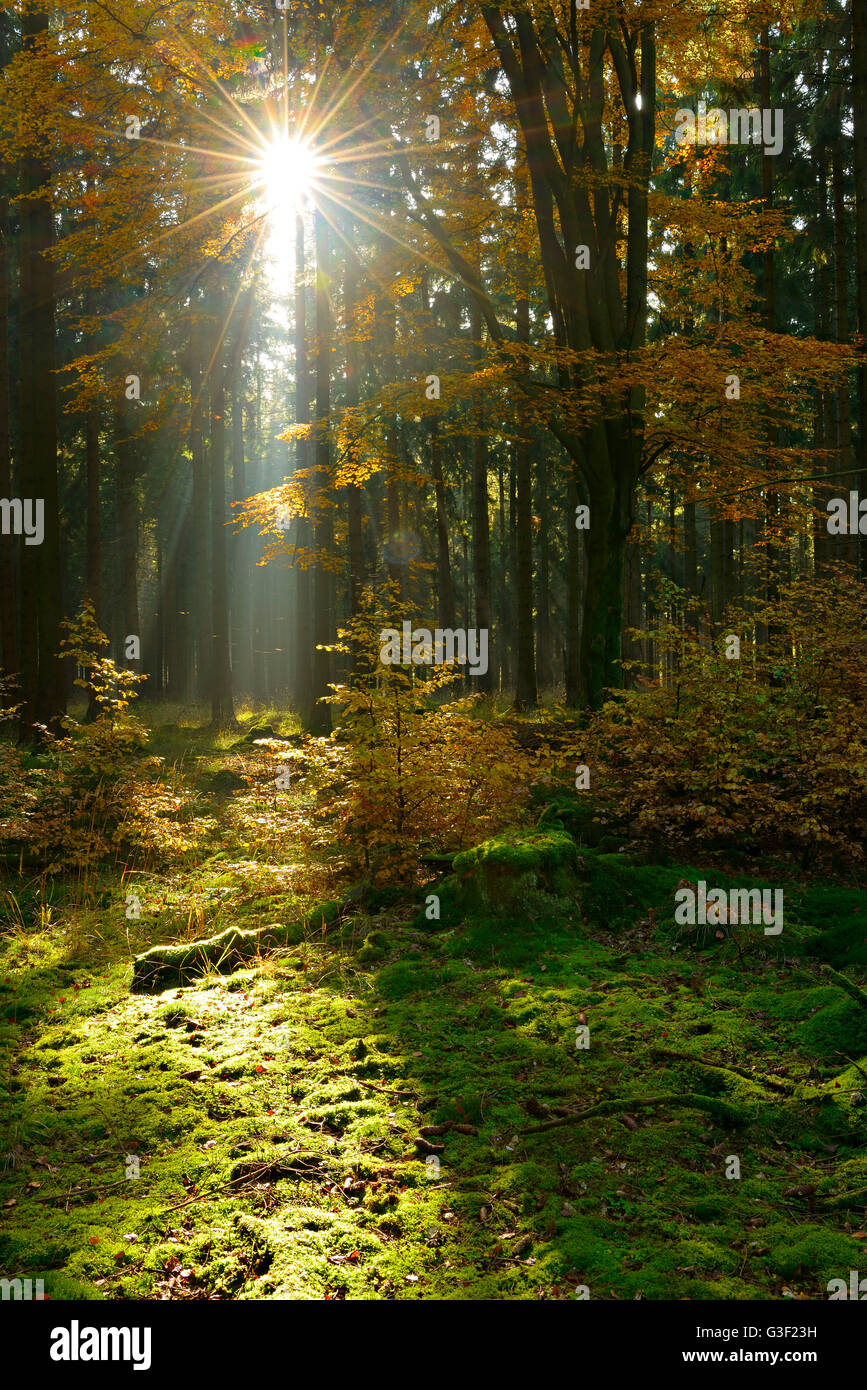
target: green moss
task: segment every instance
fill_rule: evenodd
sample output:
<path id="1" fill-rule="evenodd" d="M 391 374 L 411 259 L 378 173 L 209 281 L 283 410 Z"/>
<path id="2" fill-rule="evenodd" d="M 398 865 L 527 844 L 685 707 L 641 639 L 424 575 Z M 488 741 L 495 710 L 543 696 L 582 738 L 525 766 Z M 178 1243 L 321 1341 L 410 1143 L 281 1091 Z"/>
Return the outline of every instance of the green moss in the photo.
<path id="1" fill-rule="evenodd" d="M 357 959 L 362 963 L 375 963 L 384 959 L 389 949 L 389 943 L 388 938 L 384 932 L 376 930 L 367 934 L 362 945 L 357 954 Z"/>
<path id="2" fill-rule="evenodd" d="M 563 831 L 555 829 L 538 829 L 534 831 L 505 833 L 455 857 L 453 867 L 465 910 L 506 915 L 525 891 L 538 887 L 556 896 L 568 896 L 578 891 L 577 871 L 578 855 L 574 840 Z"/>
<path id="3" fill-rule="evenodd" d="M 0 1164 L 0 1270 L 44 1276 L 51 1297 L 480 1300 L 572 1299 L 576 1282 L 588 1283 L 593 1299 L 710 1299 L 827 1298 L 825 1283 L 857 1267 L 859 1248 L 849 1234 L 867 1202 L 867 1112 L 857 1006 L 830 981 L 806 978 L 762 938 L 697 942 L 674 934 L 672 911 L 676 880 L 710 875 L 581 849 L 550 820 L 539 831 L 498 837 L 458 860 L 439 892 L 442 920 L 408 924 L 419 903 L 418 887 L 331 932 L 329 911 L 275 951 L 260 948 L 224 976 L 213 961 L 175 981 L 164 994 L 127 993 L 129 945 L 139 957 L 167 930 L 184 931 L 195 902 L 248 934 L 273 920 L 302 922 L 301 907 L 230 856 L 153 885 L 151 914 L 136 924 L 122 918 L 123 885 L 108 876 L 64 907 L 66 935 L 33 926 L 0 939 L 2 1002 L 14 1006 L 6 1023 L 5 1164 Z M 798 912 L 792 895 L 793 942 L 812 941 L 834 926 L 821 895 Z M 420 1126 L 442 1126 L 436 1172 L 416 1144 Z M 636 1103 L 659 1094 L 704 1097 L 703 1109 Z M 554 1116 L 597 1106 L 592 1119 L 524 1134 Z M 590 1028 L 590 1049 L 577 1052 L 574 1033 L 582 1011 Z M 741 1181 L 724 1177 L 729 1152 L 741 1159 Z M 129 1154 L 139 1158 L 139 1178 L 124 1176 Z M 731 1108 L 744 1112 L 746 1124 L 731 1128 Z"/>
<path id="4" fill-rule="evenodd" d="M 867 1053 L 867 1011 L 835 990 L 835 1001 L 828 1004 L 798 1026 L 795 1031 L 798 1042 L 808 1051 L 825 1060 L 839 1063 L 847 1058 L 859 1058 Z"/>

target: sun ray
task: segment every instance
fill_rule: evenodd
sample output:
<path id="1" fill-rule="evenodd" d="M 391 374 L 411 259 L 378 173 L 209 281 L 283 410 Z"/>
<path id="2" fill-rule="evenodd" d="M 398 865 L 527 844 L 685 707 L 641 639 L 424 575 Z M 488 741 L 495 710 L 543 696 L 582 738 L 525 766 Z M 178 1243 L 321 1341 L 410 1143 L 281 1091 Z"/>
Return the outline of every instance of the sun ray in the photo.
<path id="1" fill-rule="evenodd" d="M 431 266 L 440 274 L 450 279 L 460 278 L 454 269 L 444 267 L 425 251 L 395 235 L 392 228 L 369 215 L 366 211 L 341 198 L 336 192 L 329 188 L 327 197 L 357 219 L 388 238 L 395 244 L 408 251 Z M 322 207 L 323 214 L 329 221 L 327 207 Z"/>
<path id="2" fill-rule="evenodd" d="M 392 33 L 386 39 L 381 50 L 372 57 L 365 68 L 359 73 L 342 95 L 338 92 L 333 103 L 323 111 L 320 123 L 320 129 L 328 122 L 334 119 L 337 114 L 380 60 L 387 52 L 391 43 L 398 37 L 406 22 L 406 18 L 402 18 Z M 311 138 L 315 140 L 318 131 Z"/>
<path id="3" fill-rule="evenodd" d="M 223 86 L 219 79 L 209 70 L 204 62 L 169 23 L 167 27 L 179 46 L 191 56 L 194 62 L 204 73 L 207 79 L 217 90 L 224 101 L 248 127 L 255 140 L 259 137 L 260 133 L 255 124 L 244 109 Z"/>

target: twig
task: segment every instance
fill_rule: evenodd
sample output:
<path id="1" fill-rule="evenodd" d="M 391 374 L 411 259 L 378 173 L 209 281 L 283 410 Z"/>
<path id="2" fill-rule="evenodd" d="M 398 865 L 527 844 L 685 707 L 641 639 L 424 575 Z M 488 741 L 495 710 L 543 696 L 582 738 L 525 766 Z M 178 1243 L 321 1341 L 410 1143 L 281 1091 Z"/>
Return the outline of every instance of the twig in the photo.
<path id="1" fill-rule="evenodd" d="M 393 1091 L 357 1076 L 353 1076 L 353 1080 L 360 1084 L 394 1099 L 418 1099 L 418 1093 L 405 1091 Z"/>
<path id="2" fill-rule="evenodd" d="M 37 1202 L 50 1202 L 60 1200 L 67 1200 L 72 1197 L 86 1195 L 95 1195 L 103 1190 L 115 1187 L 130 1180 L 126 1177 L 113 1182 L 102 1184 L 98 1187 L 92 1188 L 76 1188 L 64 1193 L 48 1194 L 33 1198 Z"/>

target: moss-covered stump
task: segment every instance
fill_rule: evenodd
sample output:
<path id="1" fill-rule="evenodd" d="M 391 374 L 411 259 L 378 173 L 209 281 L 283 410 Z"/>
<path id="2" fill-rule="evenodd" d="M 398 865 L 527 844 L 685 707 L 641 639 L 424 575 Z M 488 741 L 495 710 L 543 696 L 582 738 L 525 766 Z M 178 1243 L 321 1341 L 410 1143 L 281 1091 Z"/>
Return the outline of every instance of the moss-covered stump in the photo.
<path id="1" fill-rule="evenodd" d="M 562 909 L 575 901 L 579 888 L 579 855 L 574 840 L 561 828 L 537 829 L 504 833 L 454 857 L 452 874 L 435 889 L 439 901 L 439 918 L 431 920 L 424 910 L 417 919 L 418 926 L 455 925 L 467 916 L 490 917 L 515 917 L 527 913 L 537 918 L 546 907 Z"/>
<path id="2" fill-rule="evenodd" d="M 298 921 L 287 924 L 275 923 L 249 930 L 230 928 L 216 936 L 188 944 L 163 945 L 152 948 L 135 958 L 130 992 L 155 992 L 183 984 L 196 976 L 211 970 L 227 975 L 247 961 L 262 954 L 301 942 L 307 932 L 325 928 L 338 918 L 340 903 L 326 902 Z"/>

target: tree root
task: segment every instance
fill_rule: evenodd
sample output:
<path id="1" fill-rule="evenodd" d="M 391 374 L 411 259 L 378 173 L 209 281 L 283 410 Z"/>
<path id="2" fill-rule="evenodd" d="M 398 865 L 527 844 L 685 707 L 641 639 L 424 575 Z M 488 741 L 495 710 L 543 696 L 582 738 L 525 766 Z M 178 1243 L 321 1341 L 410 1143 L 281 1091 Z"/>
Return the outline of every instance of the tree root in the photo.
<path id="1" fill-rule="evenodd" d="M 715 1070 L 731 1072 L 767 1089 L 780 1091 L 787 1095 L 793 1095 L 802 1090 L 802 1084 L 788 1079 L 750 1071 L 748 1068 L 729 1063 L 714 1062 L 687 1054 L 660 1048 L 652 1048 L 650 1056 L 678 1060 Z"/>
<path id="2" fill-rule="evenodd" d="M 727 1103 L 716 1098 L 694 1093 L 682 1095 L 662 1095 L 638 1098 L 625 1098 L 601 1102 L 581 1111 L 574 1111 L 567 1115 L 517 1131 L 518 1137 L 533 1135 L 557 1128 L 574 1125 L 593 1117 L 600 1117 L 659 1106 L 670 1108 L 692 1108 L 705 1112 L 722 1124 L 733 1126 L 745 1125 L 749 1118 L 746 1113 Z"/>
<path id="3" fill-rule="evenodd" d="M 168 945 L 153 947 L 136 958 L 133 964 L 133 976 L 130 987 L 131 992 L 158 992 L 174 985 L 180 985 L 212 968 L 222 973 L 230 973 L 246 961 L 266 952 L 299 943 L 307 931 L 325 928 L 340 917 L 341 903 L 327 902 L 296 922 L 287 924 L 272 924 L 256 929 L 246 930 L 230 928 L 216 936 L 188 944 Z"/>

